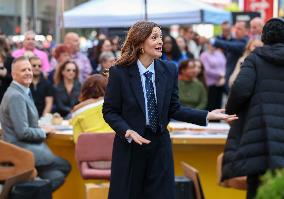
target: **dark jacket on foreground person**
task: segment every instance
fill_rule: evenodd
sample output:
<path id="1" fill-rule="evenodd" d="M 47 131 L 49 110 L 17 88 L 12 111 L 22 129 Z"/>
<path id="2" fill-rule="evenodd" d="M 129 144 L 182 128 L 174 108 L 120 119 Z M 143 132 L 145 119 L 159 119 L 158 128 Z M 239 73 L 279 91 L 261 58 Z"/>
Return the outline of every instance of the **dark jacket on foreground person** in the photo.
<path id="1" fill-rule="evenodd" d="M 129 129 L 133 129 L 144 137 L 147 130 L 145 112 L 145 105 L 142 86 L 138 67 L 136 63 L 126 66 L 115 66 L 110 68 L 110 75 L 103 108 L 104 119 L 116 133 L 113 146 L 111 178 L 109 195 L 109 199 L 153 199 L 174 199 L 174 174 L 171 143 L 170 137 L 167 126 L 171 118 L 181 121 L 189 122 L 200 125 L 206 125 L 206 117 L 208 112 L 194 109 L 184 108 L 180 106 L 178 98 L 178 93 L 177 70 L 175 65 L 169 62 L 156 59 L 154 62 L 157 103 L 159 122 L 158 126 L 159 130 L 154 133 L 150 133 L 156 138 L 151 140 L 151 144 L 141 146 L 133 142 L 129 143 L 125 137 L 125 132 Z M 155 187 L 155 190 L 150 190 L 151 196 L 142 196 L 135 190 L 140 190 L 140 186 L 145 186 L 146 181 L 148 186 Z M 147 149 L 147 160 L 151 157 L 156 157 L 155 161 L 151 162 L 151 169 L 146 170 L 144 154 L 139 151 Z M 153 156 L 152 151 L 154 147 L 157 147 L 156 151 Z"/>
<path id="2" fill-rule="evenodd" d="M 267 169 L 284 168 L 284 77 L 284 43 L 277 43 L 279 44 L 266 45 L 255 50 L 243 63 L 240 73 L 232 87 L 226 107 L 226 111 L 229 115 L 234 113 L 239 116 L 239 120 L 234 121 L 229 132 L 228 139 L 225 148 L 224 158 L 223 162 L 222 179 L 226 179 L 238 176 L 258 175 L 264 173 Z"/>

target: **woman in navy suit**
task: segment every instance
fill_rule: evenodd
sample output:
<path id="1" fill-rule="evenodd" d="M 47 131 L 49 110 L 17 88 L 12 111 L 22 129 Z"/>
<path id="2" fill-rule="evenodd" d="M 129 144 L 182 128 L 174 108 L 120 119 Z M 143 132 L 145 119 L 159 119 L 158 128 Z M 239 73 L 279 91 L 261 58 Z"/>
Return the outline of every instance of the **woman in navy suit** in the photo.
<path id="1" fill-rule="evenodd" d="M 113 151 L 111 171 L 111 180 L 109 194 L 109 199 L 171 199 L 175 198 L 174 189 L 174 173 L 171 142 L 167 126 L 171 118 L 200 125 L 207 125 L 207 120 L 223 119 L 230 121 L 236 119 L 235 115 L 227 115 L 222 112 L 225 110 L 215 110 L 210 112 L 180 107 L 178 96 L 177 69 L 175 65 L 169 62 L 159 60 L 162 54 L 162 33 L 160 27 L 155 23 L 142 21 L 133 25 L 129 31 L 125 42 L 122 49 L 122 55 L 117 61 L 115 66 L 110 68 L 110 75 L 103 108 L 104 119 L 116 133 L 113 146 Z"/>

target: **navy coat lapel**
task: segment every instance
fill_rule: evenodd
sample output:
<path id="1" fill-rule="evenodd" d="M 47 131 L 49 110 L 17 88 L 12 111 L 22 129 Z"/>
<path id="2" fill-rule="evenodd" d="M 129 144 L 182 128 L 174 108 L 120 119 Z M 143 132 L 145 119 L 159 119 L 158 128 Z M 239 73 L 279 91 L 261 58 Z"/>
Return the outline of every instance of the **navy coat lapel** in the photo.
<path id="1" fill-rule="evenodd" d="M 157 103 L 159 116 L 161 117 L 162 113 L 163 101 L 165 95 L 166 89 L 165 91 L 166 85 L 166 83 L 167 79 L 164 74 L 164 72 L 165 72 L 163 67 L 156 59 L 154 63 L 155 73 L 155 79 L 156 91 Z"/>
<path id="2" fill-rule="evenodd" d="M 145 103 L 143 90 L 142 85 L 142 83 L 138 67 L 136 63 L 133 64 L 129 66 L 129 71 L 131 87 L 133 92 L 134 93 L 139 105 L 143 112 L 145 117 L 146 117 L 145 108 Z"/>

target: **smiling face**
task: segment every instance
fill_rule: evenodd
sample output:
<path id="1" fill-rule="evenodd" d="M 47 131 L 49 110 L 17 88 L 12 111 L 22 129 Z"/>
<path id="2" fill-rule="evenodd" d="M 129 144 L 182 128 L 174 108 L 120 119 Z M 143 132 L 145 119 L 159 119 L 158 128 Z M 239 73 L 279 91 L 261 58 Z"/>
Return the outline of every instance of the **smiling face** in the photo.
<path id="1" fill-rule="evenodd" d="M 163 43 L 162 38 L 162 32 L 160 28 L 158 27 L 154 27 L 151 34 L 150 35 L 144 42 L 141 46 L 142 49 L 143 47 L 144 53 L 141 54 L 140 57 L 145 56 L 151 59 L 156 59 L 161 57 L 162 55 L 162 47 Z"/>
<path id="2" fill-rule="evenodd" d="M 32 67 L 29 61 L 27 60 L 20 60 L 13 64 L 12 69 L 12 74 L 13 80 L 14 80 L 20 84 L 26 87 L 29 87 L 32 82 L 33 77 L 32 68 Z"/>

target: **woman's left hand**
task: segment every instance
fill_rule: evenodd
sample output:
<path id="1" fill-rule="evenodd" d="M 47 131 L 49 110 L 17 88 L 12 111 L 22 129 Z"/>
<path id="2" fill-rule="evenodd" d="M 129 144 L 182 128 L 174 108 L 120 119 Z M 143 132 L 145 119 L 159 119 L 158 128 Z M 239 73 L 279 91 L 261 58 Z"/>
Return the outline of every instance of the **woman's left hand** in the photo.
<path id="1" fill-rule="evenodd" d="M 209 120 L 223 120 L 230 124 L 232 122 L 237 119 L 238 119 L 237 115 L 235 114 L 231 115 L 225 114 L 225 109 L 216 109 L 208 113 L 207 118 Z"/>

